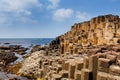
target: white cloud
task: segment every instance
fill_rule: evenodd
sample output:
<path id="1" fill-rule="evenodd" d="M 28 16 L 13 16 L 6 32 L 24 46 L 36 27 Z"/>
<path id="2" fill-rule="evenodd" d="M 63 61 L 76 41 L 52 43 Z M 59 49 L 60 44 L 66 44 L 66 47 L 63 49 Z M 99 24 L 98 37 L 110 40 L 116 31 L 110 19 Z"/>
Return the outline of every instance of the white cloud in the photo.
<path id="1" fill-rule="evenodd" d="M 80 21 L 85 21 L 89 19 L 90 18 L 88 14 L 86 12 L 82 12 L 78 11 L 76 13 L 76 19 Z"/>
<path id="2" fill-rule="evenodd" d="M 54 9 L 58 7 L 59 5 L 60 0 L 48 0 L 50 3 L 47 8 L 50 9 Z"/>
<path id="3" fill-rule="evenodd" d="M 9 11 L 7 12 L 12 11 L 16 11 L 29 9 L 35 7 L 40 7 L 43 5 L 38 1 L 40 0 L 21 0 L 23 1 L 19 0 L 0 0 L 0 11 Z"/>
<path id="4" fill-rule="evenodd" d="M 71 17 L 72 17 L 72 16 L 74 12 L 72 9 L 66 9 L 62 8 L 60 9 L 56 9 L 58 10 L 54 11 L 53 15 L 53 19 L 57 21 L 63 21 Z"/>
<path id="5" fill-rule="evenodd" d="M 29 16 L 33 13 L 27 10 L 20 10 L 16 12 L 18 13 L 17 14 L 21 16 Z"/>
<path id="6" fill-rule="evenodd" d="M 39 0 L 0 0 L 0 24 L 3 24 L 4 26 L 4 23 L 11 24 L 13 21 L 13 23 L 17 21 L 22 21 L 23 20 L 23 22 L 27 21 L 28 20 L 29 22 L 29 18 L 31 20 L 29 16 L 33 14 L 32 13 L 31 10 L 37 8 L 41 8 L 42 5 Z M 24 18 L 24 21 L 23 19 Z"/>

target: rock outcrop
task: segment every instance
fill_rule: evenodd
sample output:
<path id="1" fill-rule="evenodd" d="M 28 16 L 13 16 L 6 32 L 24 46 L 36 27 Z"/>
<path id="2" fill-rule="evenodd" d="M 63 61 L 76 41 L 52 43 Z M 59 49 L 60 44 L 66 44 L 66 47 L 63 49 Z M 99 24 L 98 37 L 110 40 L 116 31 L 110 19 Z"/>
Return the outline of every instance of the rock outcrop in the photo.
<path id="1" fill-rule="evenodd" d="M 28 48 L 23 47 L 20 45 L 4 45 L 0 46 L 0 52 L 3 53 L 13 53 L 13 52 L 17 53 L 21 55 L 26 54 L 26 50 L 27 52 Z"/>
<path id="2" fill-rule="evenodd" d="M 18 74 L 20 75 L 32 77 L 37 78 L 42 78 L 46 80 L 120 80 L 120 32 L 120 20 L 119 16 L 109 15 L 102 15 L 104 16 L 100 16 L 93 18 L 89 21 L 81 23 L 77 23 L 72 26 L 71 30 L 66 33 L 65 34 L 58 37 L 53 41 L 51 42 L 49 48 L 32 53 L 31 54 L 31 55 L 23 61 L 23 67 L 19 70 Z"/>
<path id="3" fill-rule="evenodd" d="M 71 50 L 71 53 L 73 49 L 75 51 L 79 50 L 77 49 L 78 47 L 76 46 L 89 46 L 93 45 L 91 46 L 104 45 L 115 45 L 120 43 L 120 20 L 119 16 L 115 15 L 113 15 L 109 14 L 111 15 L 106 15 L 100 16 L 93 18 L 89 21 L 84 22 L 80 23 L 76 23 L 72 26 L 71 30 L 60 36 L 55 39 L 57 40 L 53 42 L 60 42 L 56 44 L 59 44 L 62 50 L 60 51 L 64 51 L 62 53 L 70 52 Z"/>
<path id="4" fill-rule="evenodd" d="M 43 58 L 41 56 L 46 52 L 42 51 L 40 51 L 32 53 L 30 57 L 26 58 L 23 63 L 23 67 L 19 70 L 18 74 L 23 75 L 21 76 L 33 77 L 37 77 L 34 75 L 38 75 L 40 71 L 39 72 L 40 68 L 40 64 L 39 64 L 41 59 Z M 34 74 L 33 72 L 34 70 Z"/>
<path id="5" fill-rule="evenodd" d="M 85 50 L 79 54 L 80 53 L 71 54 L 68 52 L 65 54 L 60 54 L 59 50 L 58 50 L 53 53 L 53 51 L 49 52 L 48 55 L 44 55 L 46 54 L 46 51 L 41 50 L 33 53 L 31 53 L 31 55 L 23 61 L 23 65 L 21 69 L 19 70 L 18 74 L 22 76 L 26 76 L 30 78 L 42 78 L 46 80 L 119 80 L 120 78 L 120 59 L 119 61 L 120 55 L 120 50 L 119 52 L 120 46 L 118 45 L 114 46 L 99 46 L 91 48 L 90 47 Z M 87 53 L 84 52 L 88 51 L 87 52 Z"/>
<path id="6" fill-rule="evenodd" d="M 6 66 L 12 62 L 14 62 L 17 58 L 14 53 L 0 53 L 0 68 L 6 68 L 4 67 Z M 0 69 L 0 70 L 1 70 L 2 69 Z"/>
<path id="7" fill-rule="evenodd" d="M 41 46 L 40 45 L 37 45 L 33 46 L 32 50 L 29 52 L 32 53 L 38 51 L 42 50 L 41 49 Z"/>

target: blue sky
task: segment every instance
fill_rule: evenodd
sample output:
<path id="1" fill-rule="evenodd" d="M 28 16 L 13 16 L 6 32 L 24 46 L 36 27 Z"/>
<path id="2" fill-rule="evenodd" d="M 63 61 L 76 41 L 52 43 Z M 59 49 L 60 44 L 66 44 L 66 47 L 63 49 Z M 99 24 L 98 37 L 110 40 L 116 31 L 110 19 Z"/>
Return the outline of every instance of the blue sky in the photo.
<path id="1" fill-rule="evenodd" d="M 120 17 L 120 0 L 0 0 L 0 38 L 54 38 L 64 33 L 69 30 L 74 23 L 76 23 L 84 21 L 89 20 L 93 17 L 100 15 L 109 14 L 119 15 Z"/>

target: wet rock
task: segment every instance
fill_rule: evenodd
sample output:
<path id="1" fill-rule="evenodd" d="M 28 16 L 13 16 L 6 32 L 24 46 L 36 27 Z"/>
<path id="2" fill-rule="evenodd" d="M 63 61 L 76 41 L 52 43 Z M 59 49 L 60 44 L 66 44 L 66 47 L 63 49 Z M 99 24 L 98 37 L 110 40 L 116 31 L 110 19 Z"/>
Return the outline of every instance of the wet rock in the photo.
<path id="1" fill-rule="evenodd" d="M 50 48 L 54 49 L 58 49 L 60 44 L 60 38 L 58 36 L 55 40 L 51 41 L 50 46 Z"/>
<path id="2" fill-rule="evenodd" d="M 0 49 L 5 50 L 10 50 L 10 47 L 8 46 L 0 46 Z"/>
<path id="3" fill-rule="evenodd" d="M 40 45 L 37 45 L 33 46 L 33 47 L 31 51 L 31 53 L 38 51 L 42 50 L 41 49 L 41 46 Z"/>
<path id="4" fill-rule="evenodd" d="M 14 51 L 17 52 L 19 54 L 23 55 L 27 53 L 26 50 L 27 52 L 28 48 L 22 48 L 24 47 L 21 48 Z"/>
<path id="5" fill-rule="evenodd" d="M 4 65 L 5 66 L 12 62 L 14 62 L 17 58 L 14 53 L 0 53 L 0 61 L 1 65 Z"/>
<path id="6" fill-rule="evenodd" d="M 20 49 L 21 47 L 21 45 L 9 45 L 10 49 Z"/>
<path id="7" fill-rule="evenodd" d="M 9 44 L 11 44 L 7 42 L 3 44 L 7 45 Z"/>
<path id="8" fill-rule="evenodd" d="M 26 54 L 26 52 L 28 49 L 29 48 L 21 47 L 21 45 L 6 45 L 8 46 L 3 45 L 5 46 L 0 46 L 0 50 L 1 52 L 5 52 L 10 53 L 15 52 L 22 55 L 25 54 Z"/>

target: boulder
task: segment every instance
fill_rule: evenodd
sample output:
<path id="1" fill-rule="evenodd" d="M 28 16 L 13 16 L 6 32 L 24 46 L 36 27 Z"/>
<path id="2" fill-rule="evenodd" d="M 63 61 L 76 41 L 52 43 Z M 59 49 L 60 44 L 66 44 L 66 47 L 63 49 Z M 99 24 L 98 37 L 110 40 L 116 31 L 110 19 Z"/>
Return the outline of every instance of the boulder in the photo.
<path id="1" fill-rule="evenodd" d="M 5 66 L 11 63 L 12 62 L 14 62 L 17 58 L 15 55 L 15 53 L 0 53 L 0 63 L 3 63 L 0 65 L 4 65 Z"/>
<path id="2" fill-rule="evenodd" d="M 36 51 L 40 51 L 41 47 L 40 45 L 36 45 L 34 46 L 33 46 L 32 50 L 30 52 L 32 53 Z"/>

